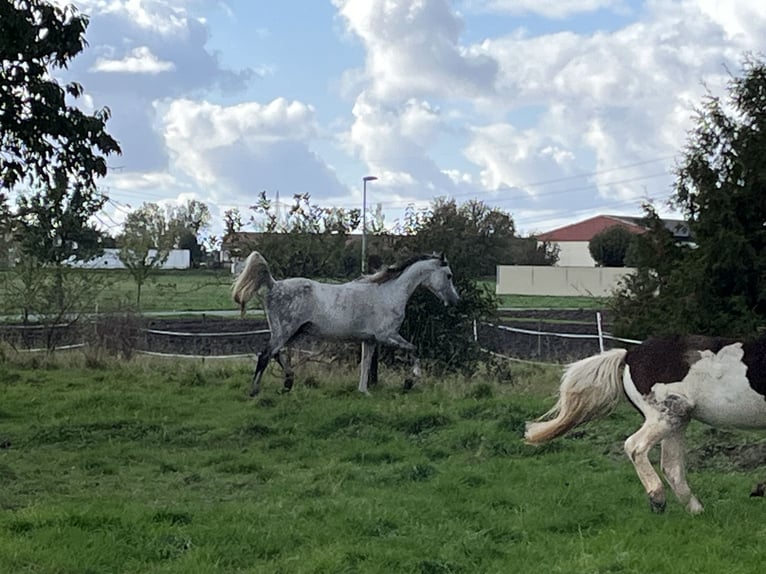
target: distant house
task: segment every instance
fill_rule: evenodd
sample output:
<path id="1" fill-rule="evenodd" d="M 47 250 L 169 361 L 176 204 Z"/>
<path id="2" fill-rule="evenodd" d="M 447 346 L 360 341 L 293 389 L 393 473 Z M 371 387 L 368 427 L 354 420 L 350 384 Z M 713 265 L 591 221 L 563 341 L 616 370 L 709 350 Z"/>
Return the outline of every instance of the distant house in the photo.
<path id="1" fill-rule="evenodd" d="M 557 266 L 594 267 L 596 263 L 591 256 L 589 250 L 589 242 L 595 235 L 613 226 L 620 226 L 635 234 L 641 234 L 647 231 L 642 222 L 643 218 L 638 217 L 607 215 L 599 215 L 582 221 L 568 225 L 537 235 L 537 240 L 555 244 L 560 248 Z M 690 243 L 692 239 L 687 223 L 682 220 L 663 219 L 663 223 L 679 242 Z"/>

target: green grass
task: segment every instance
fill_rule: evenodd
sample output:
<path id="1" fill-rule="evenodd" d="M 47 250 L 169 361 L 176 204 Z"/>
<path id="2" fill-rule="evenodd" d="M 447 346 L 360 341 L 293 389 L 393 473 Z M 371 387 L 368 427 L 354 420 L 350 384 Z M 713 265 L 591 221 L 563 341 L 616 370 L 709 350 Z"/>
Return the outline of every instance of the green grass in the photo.
<path id="1" fill-rule="evenodd" d="M 640 421 L 628 407 L 586 428 L 584 434 L 535 449 L 519 440 L 525 421 L 547 409 L 560 371 L 541 367 L 518 367 L 515 386 L 501 386 L 490 381 L 428 380 L 406 396 L 400 393 L 397 373 L 383 371 L 384 383 L 368 398 L 355 392 L 354 372 L 314 372 L 311 388 L 298 382 L 292 394 L 280 395 L 274 373 L 269 373 L 260 399 L 246 398 L 250 364 L 141 362 L 85 369 L 75 357 L 63 363 L 0 363 L 0 474 L 0 573 L 338 573 L 677 572 L 752 573 L 762 567 L 762 541 L 766 533 L 763 500 L 746 496 L 759 471 L 739 471 L 724 460 L 691 468 L 690 480 L 708 509 L 702 516 L 690 517 L 672 500 L 665 515 L 651 515 L 634 471 L 622 452 L 621 443 Z M 712 441 L 748 442 L 751 435 L 715 434 L 696 426 L 691 438 L 692 449 Z"/>
<path id="2" fill-rule="evenodd" d="M 235 306 L 231 299 L 231 286 L 233 278 L 227 270 L 180 270 L 176 271 L 161 271 L 150 276 L 142 288 L 141 307 L 143 312 L 224 311 L 235 311 Z M 128 272 L 123 270 L 98 270 L 91 273 L 104 286 L 93 301 L 88 301 L 89 310 L 109 311 L 134 306 L 136 297 L 136 285 Z M 582 297 L 524 296 L 502 295 L 499 299 L 499 307 L 569 309 L 601 309 L 604 305 L 604 299 Z M 10 272 L 0 270 L 0 313 L 19 314 L 19 309 L 3 309 L 2 301 L 12 299 L 2 294 L 7 282 L 11 279 Z M 494 280 L 481 281 L 494 291 Z"/>
<path id="3" fill-rule="evenodd" d="M 159 271 L 150 276 L 142 287 L 141 310 L 147 312 L 167 311 L 174 312 L 183 311 L 234 310 L 235 306 L 231 299 L 232 276 L 227 270 L 213 271 L 192 270 L 174 271 Z M 101 287 L 96 298 L 88 303 L 92 310 L 107 311 L 135 306 L 136 297 L 136 283 L 126 270 L 99 270 L 90 272 Z M 0 295 L 11 276 L 9 271 L 0 271 Z"/>
<path id="4" fill-rule="evenodd" d="M 573 296 L 546 296 L 524 295 L 498 295 L 499 307 L 504 308 L 539 309 L 572 309 L 601 310 L 605 308 L 607 299 L 595 297 Z"/>

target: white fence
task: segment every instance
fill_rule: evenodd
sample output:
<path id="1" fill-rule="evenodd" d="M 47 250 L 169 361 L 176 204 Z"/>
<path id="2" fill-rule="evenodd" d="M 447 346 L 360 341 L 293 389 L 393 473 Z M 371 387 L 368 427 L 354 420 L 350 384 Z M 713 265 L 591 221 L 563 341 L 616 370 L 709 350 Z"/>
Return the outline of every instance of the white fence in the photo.
<path id="1" fill-rule="evenodd" d="M 481 327 L 488 327 L 499 330 L 538 338 L 545 337 L 568 339 L 584 339 L 597 340 L 600 351 L 604 351 L 606 347 L 605 341 L 614 341 L 631 344 L 641 344 L 640 340 L 616 337 L 603 330 L 601 313 L 597 311 L 594 315 L 594 333 L 563 333 L 538 329 L 529 329 L 513 327 L 507 325 L 487 323 L 481 323 Z M 257 335 L 265 335 L 269 333 L 269 329 L 262 329 L 242 331 L 222 331 L 200 332 L 172 331 L 155 329 L 142 329 L 142 332 L 155 335 L 184 338 L 199 337 L 239 337 Z M 256 353 L 203 354 L 173 353 L 160 352 L 143 349 L 135 352 L 156 357 L 202 359 L 231 359 L 254 358 Z M 495 356 L 514 361 L 525 363 L 557 364 L 548 362 L 523 359 L 490 351 Z M 58 346 L 54 350 L 72 350 L 85 347 L 87 343 Z M 478 342 L 478 323 L 474 321 L 473 335 L 474 341 Z M 48 350 L 43 348 L 37 349 L 17 349 L 21 352 L 39 352 Z M 22 325 L 14 328 L 27 328 Z"/>

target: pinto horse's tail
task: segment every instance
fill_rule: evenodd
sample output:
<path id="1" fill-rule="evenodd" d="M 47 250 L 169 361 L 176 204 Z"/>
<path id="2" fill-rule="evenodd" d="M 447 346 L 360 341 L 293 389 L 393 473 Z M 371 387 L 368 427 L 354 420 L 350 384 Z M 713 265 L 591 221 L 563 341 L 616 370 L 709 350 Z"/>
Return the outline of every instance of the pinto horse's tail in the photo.
<path id="1" fill-rule="evenodd" d="M 240 306 L 242 316 L 245 315 L 246 304 L 261 287 L 264 286 L 269 289 L 274 285 L 274 280 L 270 272 L 268 263 L 262 255 L 254 250 L 246 259 L 244 267 L 233 284 L 232 291 L 233 300 Z"/>
<path id="2" fill-rule="evenodd" d="M 607 415 L 615 408 L 624 392 L 621 375 L 626 353 L 626 349 L 614 349 L 570 364 L 566 369 L 561 380 L 558 400 L 554 407 L 534 422 L 527 422 L 525 438 L 528 443 L 537 444 L 557 438 L 573 428 L 592 419 Z"/>

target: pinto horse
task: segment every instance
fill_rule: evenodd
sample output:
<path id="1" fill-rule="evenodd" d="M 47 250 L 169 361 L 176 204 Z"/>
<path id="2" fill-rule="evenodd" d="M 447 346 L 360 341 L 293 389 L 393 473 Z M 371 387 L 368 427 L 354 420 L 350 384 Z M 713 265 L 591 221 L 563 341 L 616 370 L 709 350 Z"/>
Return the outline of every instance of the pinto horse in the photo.
<path id="1" fill-rule="evenodd" d="M 661 471 L 680 502 L 692 513 L 703 512 L 703 506 L 688 485 L 685 474 L 684 431 L 692 418 L 717 428 L 766 429 L 766 334 L 757 339 L 746 341 L 698 336 L 675 336 L 650 339 L 630 350 L 614 349 L 570 364 L 562 376 L 557 404 L 537 421 L 527 423 L 525 438 L 528 443 L 537 444 L 552 440 L 584 422 L 609 414 L 624 394 L 645 419 L 642 427 L 624 442 L 625 451 L 632 462 L 648 496 L 651 507 L 656 512 L 664 511 L 666 499 L 663 483 L 649 460 L 648 453 L 657 444 L 661 445 Z"/>
<path id="2" fill-rule="evenodd" d="M 259 252 L 252 252 L 248 257 L 242 271 L 233 284 L 233 297 L 244 315 L 246 304 L 259 289 L 266 288 L 264 306 L 271 333 L 270 339 L 258 358 L 251 389 L 251 397 L 258 394 L 263 373 L 270 360 L 274 357 L 285 371 L 284 389 L 292 388 L 293 374 L 288 355 L 283 349 L 302 334 L 317 338 L 364 342 L 359 387 L 360 391 L 366 393 L 371 361 L 377 344 L 389 345 L 407 352 L 413 359 L 413 373 L 417 379 L 420 375 L 419 363 L 414 354 L 417 348 L 398 333 L 404 319 L 407 302 L 418 286 L 425 286 L 446 304 L 457 304 L 460 298 L 452 282 L 452 272 L 443 254 L 417 256 L 374 273 L 343 284 L 330 284 L 297 277 L 277 281 L 272 276 L 267 262 Z M 408 389 L 412 382 L 404 383 Z"/>

